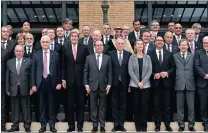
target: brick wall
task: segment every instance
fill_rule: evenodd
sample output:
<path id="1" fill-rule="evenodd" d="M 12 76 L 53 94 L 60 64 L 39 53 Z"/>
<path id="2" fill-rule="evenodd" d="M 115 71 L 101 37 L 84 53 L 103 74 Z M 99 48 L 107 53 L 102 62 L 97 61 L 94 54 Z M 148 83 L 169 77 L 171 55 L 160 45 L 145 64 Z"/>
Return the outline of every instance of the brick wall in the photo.
<path id="1" fill-rule="evenodd" d="M 128 26 L 132 27 L 132 22 L 134 18 L 134 1 L 132 0 L 127 1 L 118 1 L 120 2 L 110 1 L 108 2 L 109 6 L 108 13 L 108 19 L 109 23 L 113 29 L 118 26 L 128 25 Z M 85 25 L 85 24 L 90 26 L 92 31 L 96 29 L 102 29 L 103 21 L 103 14 L 101 6 L 102 2 L 100 1 L 91 1 L 93 2 L 80 1 L 79 4 L 79 27 L 81 31 L 83 25 Z"/>

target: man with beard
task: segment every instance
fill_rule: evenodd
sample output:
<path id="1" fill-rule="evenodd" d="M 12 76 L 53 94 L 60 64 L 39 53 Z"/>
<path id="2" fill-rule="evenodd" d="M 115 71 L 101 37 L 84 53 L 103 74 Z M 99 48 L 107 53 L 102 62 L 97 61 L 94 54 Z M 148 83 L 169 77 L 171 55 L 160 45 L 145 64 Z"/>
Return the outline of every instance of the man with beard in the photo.
<path id="1" fill-rule="evenodd" d="M 36 49 L 33 47 L 34 39 L 33 35 L 29 33 L 27 33 L 25 37 L 25 45 L 24 50 L 25 52 L 24 57 L 32 59 L 33 53 L 36 52 Z"/>

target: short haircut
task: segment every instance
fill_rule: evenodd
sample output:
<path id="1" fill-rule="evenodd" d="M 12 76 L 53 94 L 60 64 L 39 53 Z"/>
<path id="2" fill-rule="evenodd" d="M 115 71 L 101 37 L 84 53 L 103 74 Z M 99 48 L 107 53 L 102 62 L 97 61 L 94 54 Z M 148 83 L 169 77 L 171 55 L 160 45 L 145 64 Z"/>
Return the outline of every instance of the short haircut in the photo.
<path id="1" fill-rule="evenodd" d="M 133 26 L 135 22 L 140 22 L 140 20 L 139 19 L 135 19 L 133 22 Z"/>
<path id="2" fill-rule="evenodd" d="M 194 23 L 192 26 L 192 28 L 197 28 L 201 29 L 201 24 L 199 23 Z"/>
<path id="3" fill-rule="evenodd" d="M 179 42 L 179 46 L 180 46 L 182 42 L 186 42 L 188 46 L 188 44 L 189 44 L 187 40 L 185 39 L 181 39 Z"/>
<path id="4" fill-rule="evenodd" d="M 23 37 L 25 40 L 25 34 L 21 33 L 18 33 L 16 36 L 17 41 L 20 37 Z"/>

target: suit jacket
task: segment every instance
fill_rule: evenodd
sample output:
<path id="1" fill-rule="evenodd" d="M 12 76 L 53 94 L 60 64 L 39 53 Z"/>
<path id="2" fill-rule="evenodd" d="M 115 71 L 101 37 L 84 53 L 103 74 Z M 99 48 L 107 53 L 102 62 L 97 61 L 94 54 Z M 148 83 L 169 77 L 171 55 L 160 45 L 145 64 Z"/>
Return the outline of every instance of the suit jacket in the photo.
<path id="1" fill-rule="evenodd" d="M 128 38 L 130 43 L 132 47 L 133 48 L 134 48 L 134 44 L 137 39 L 136 38 L 134 33 L 134 29 L 133 31 L 129 33 Z M 139 38 L 141 39 L 142 35 L 141 29 L 140 32 Z"/>
<path id="2" fill-rule="evenodd" d="M 54 47 L 54 51 L 56 51 L 60 56 L 61 54 L 62 45 L 59 44 L 57 39 L 55 39 L 54 42 L 55 42 Z"/>
<path id="3" fill-rule="evenodd" d="M 178 46 L 172 44 L 172 49 L 171 53 L 174 55 L 176 53 L 180 51 L 180 48 L 179 50 Z M 168 51 L 168 49 L 165 43 L 163 47 L 163 48 Z"/>
<path id="4" fill-rule="evenodd" d="M 198 39 L 196 43 L 199 44 L 201 44 L 202 46 L 203 36 L 202 34 L 199 34 Z"/>
<path id="5" fill-rule="evenodd" d="M 88 51 L 87 46 L 86 46 L 82 44 L 78 43 L 77 49 L 77 53 L 76 62 L 74 59 L 72 48 L 72 44 L 70 43 L 71 44 L 64 45 L 62 49 L 61 61 L 62 79 L 62 80 L 66 80 L 67 84 L 66 85 L 71 88 L 72 87 L 76 84 L 77 86 L 82 87 L 83 87 L 83 81 L 84 65 L 87 54 L 88 56 Z"/>
<path id="6" fill-rule="evenodd" d="M 112 85 L 112 69 L 111 58 L 107 55 L 103 54 L 102 57 L 102 62 L 100 70 L 99 70 L 97 65 L 96 64 L 96 59 L 95 54 L 94 54 L 87 56 L 84 69 L 84 85 L 89 85 L 91 91 L 96 91 L 98 88 L 99 87 L 101 91 L 106 91 L 107 84 L 108 85 Z"/>
<path id="7" fill-rule="evenodd" d="M 178 46 L 179 46 L 179 45 L 175 36 L 174 34 L 173 36 L 173 40 L 172 44 Z M 182 34 L 181 35 L 181 39 L 186 39 L 186 36 Z"/>
<path id="8" fill-rule="evenodd" d="M 40 51 L 35 52 L 33 56 L 32 63 L 32 86 L 36 86 L 38 90 L 39 88 L 42 80 L 43 74 L 43 50 L 38 50 Z M 57 84 L 61 84 L 60 71 L 60 62 L 59 60 L 60 58 L 58 53 L 54 51 L 50 50 L 50 55 L 49 68 L 51 79 L 51 86 L 55 91 Z"/>
<path id="9" fill-rule="evenodd" d="M 94 54 L 94 45 L 93 47 L 94 43 L 93 45 L 93 40 L 91 36 L 90 37 L 88 41 L 88 45 L 87 46 L 89 54 Z M 79 43 L 84 45 L 84 37 L 83 37 L 79 39 Z"/>
<path id="10" fill-rule="evenodd" d="M 138 89 L 138 84 L 140 80 L 139 66 L 138 57 L 136 55 L 132 55 L 129 60 L 128 67 L 128 69 L 130 77 L 130 85 L 128 86 L 137 87 Z M 150 80 L 150 79 L 152 72 L 152 65 L 151 60 L 149 55 L 144 54 L 143 59 L 142 74 L 141 79 L 142 77 L 141 81 L 144 85 L 144 88 L 148 88 L 151 87 Z"/>
<path id="11" fill-rule="evenodd" d="M 6 69 L 7 61 L 9 58 L 9 56 L 8 51 L 2 48 L 1 49 L 1 84 L 5 84 L 6 78 Z M 2 89 L 4 89 L 3 87 Z"/>
<path id="12" fill-rule="evenodd" d="M 123 86 L 123 87 L 128 88 L 129 84 L 130 76 L 129 78 L 128 69 L 128 62 L 131 55 L 131 53 L 124 50 L 123 52 L 123 56 L 122 65 L 120 66 L 117 53 L 117 50 L 114 50 L 109 52 L 109 56 L 111 57 L 112 65 L 112 78 L 113 82 L 112 82 L 115 87 L 118 85 L 119 79 L 119 74 L 121 77 L 121 82 Z"/>
<path id="13" fill-rule="evenodd" d="M 28 52 L 25 45 L 24 49 L 25 53 L 24 51 L 24 57 L 32 59 L 33 55 L 36 51 L 36 50 L 33 46 L 31 53 L 30 54 L 26 53 Z"/>
<path id="14" fill-rule="evenodd" d="M 150 55 L 152 63 L 152 69 L 151 84 L 153 88 L 157 88 L 158 84 L 161 79 L 154 79 L 154 75 L 157 73 L 163 72 L 167 72 L 168 73 L 168 77 L 167 77 L 163 79 L 165 87 L 168 88 L 172 88 L 173 86 L 173 80 L 175 73 L 175 65 L 174 61 L 173 56 L 169 51 L 163 49 L 163 61 L 161 65 L 160 65 L 156 52 L 156 50 L 151 53 Z"/>
<path id="15" fill-rule="evenodd" d="M 166 33 L 159 31 L 158 30 L 157 36 L 160 36 L 164 38 L 164 34 Z"/>
<path id="16" fill-rule="evenodd" d="M 155 44 L 150 43 L 148 47 L 147 53 L 145 54 L 149 54 L 148 55 L 155 50 L 156 47 Z"/>
<path id="17" fill-rule="evenodd" d="M 6 50 L 7 50 L 9 55 L 9 59 L 13 58 L 14 57 L 15 57 L 14 53 L 15 45 L 16 47 L 15 43 L 12 42 L 14 41 L 8 40 L 7 39 L 7 43 Z"/>
<path id="18" fill-rule="evenodd" d="M 195 66 L 197 75 L 196 82 L 196 86 L 202 88 L 203 88 L 207 85 L 208 81 L 207 79 L 204 79 L 205 75 L 208 74 L 208 57 L 205 50 L 203 49 L 199 50 L 195 55 Z"/>
<path id="19" fill-rule="evenodd" d="M 18 83 L 19 81 L 20 91 L 22 96 L 26 96 L 30 94 L 31 82 L 31 67 L 32 63 L 31 59 L 25 58 L 22 59 L 21 66 L 19 74 L 17 73 L 16 66 L 16 58 L 15 58 L 8 60 L 7 64 L 6 77 L 6 92 L 10 92 L 11 97 L 12 96 L 16 96 L 17 95 L 18 87 Z"/>
<path id="20" fill-rule="evenodd" d="M 181 52 L 179 52 L 174 55 L 174 59 L 176 66 L 176 73 L 175 86 L 175 90 L 195 90 L 195 86 L 194 73 L 194 56 L 189 52 L 187 52 L 187 55 L 185 61 L 184 61 L 182 57 Z"/>
<path id="21" fill-rule="evenodd" d="M 102 34 L 101 42 L 102 41 L 104 45 L 104 48 L 103 53 L 106 54 L 110 51 L 111 51 L 116 49 L 112 41 L 113 37 L 111 34 L 107 45 L 104 44 L 104 39 Z"/>
<path id="22" fill-rule="evenodd" d="M 195 54 L 198 50 L 202 49 L 202 44 L 198 43 L 195 42 L 195 52 L 194 52 Z M 189 44 L 188 43 L 189 47 L 188 48 L 188 52 L 192 53 L 191 52 L 191 49 Z"/>

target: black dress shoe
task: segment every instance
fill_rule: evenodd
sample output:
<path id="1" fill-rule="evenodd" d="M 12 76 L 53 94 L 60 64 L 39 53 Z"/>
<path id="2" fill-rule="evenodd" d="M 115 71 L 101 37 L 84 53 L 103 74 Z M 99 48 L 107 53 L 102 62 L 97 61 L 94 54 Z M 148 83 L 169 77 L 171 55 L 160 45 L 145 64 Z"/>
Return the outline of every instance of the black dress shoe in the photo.
<path id="1" fill-rule="evenodd" d="M 105 133 L 106 132 L 104 127 L 101 127 L 100 130 L 101 133 Z"/>
<path id="2" fill-rule="evenodd" d="M 97 127 L 93 127 L 92 131 L 90 132 L 95 133 L 99 130 L 98 129 Z"/>
<path id="3" fill-rule="evenodd" d="M 147 132 L 147 130 L 148 129 L 144 128 L 140 131 L 145 132 Z"/>
<path id="4" fill-rule="evenodd" d="M 173 131 L 171 127 L 170 126 L 166 126 L 166 131 L 172 132 Z"/>
<path id="5" fill-rule="evenodd" d="M 208 132 L 208 125 L 205 125 L 204 127 L 204 131 Z"/>
<path id="6" fill-rule="evenodd" d="M 52 133 L 56 133 L 57 132 L 56 128 L 50 128 L 50 130 Z"/>
<path id="7" fill-rule="evenodd" d="M 142 132 L 142 129 L 136 129 L 137 132 Z"/>
<path id="8" fill-rule="evenodd" d="M 159 132 L 160 131 L 160 127 L 158 126 L 156 126 L 155 129 L 156 132 Z"/>
<path id="9" fill-rule="evenodd" d="M 71 128 L 71 127 L 67 129 L 67 132 L 70 132 L 75 131 L 75 128 Z"/>
<path id="10" fill-rule="evenodd" d="M 195 127 L 189 127 L 189 131 L 197 131 L 193 128 Z"/>
<path id="11" fill-rule="evenodd" d="M 118 127 L 114 127 L 112 130 L 112 132 L 114 132 L 118 131 Z"/>
<path id="12" fill-rule="evenodd" d="M 39 133 L 44 133 L 46 130 L 46 128 L 41 128 L 39 131 Z"/>
<path id="13" fill-rule="evenodd" d="M 8 132 L 12 132 L 19 131 L 19 128 L 10 128 L 12 129 L 8 130 Z"/>
<path id="14" fill-rule="evenodd" d="M 83 129 L 82 128 L 78 128 L 78 132 L 83 132 Z"/>
<path id="15" fill-rule="evenodd" d="M 122 125 L 120 128 L 120 131 L 126 132 L 126 130 Z"/>
<path id="16" fill-rule="evenodd" d="M 184 131 L 184 127 L 179 127 L 179 130 L 177 131 L 182 132 Z"/>
<path id="17" fill-rule="evenodd" d="M 31 129 L 29 128 L 25 128 L 25 132 L 31 132 Z"/>

